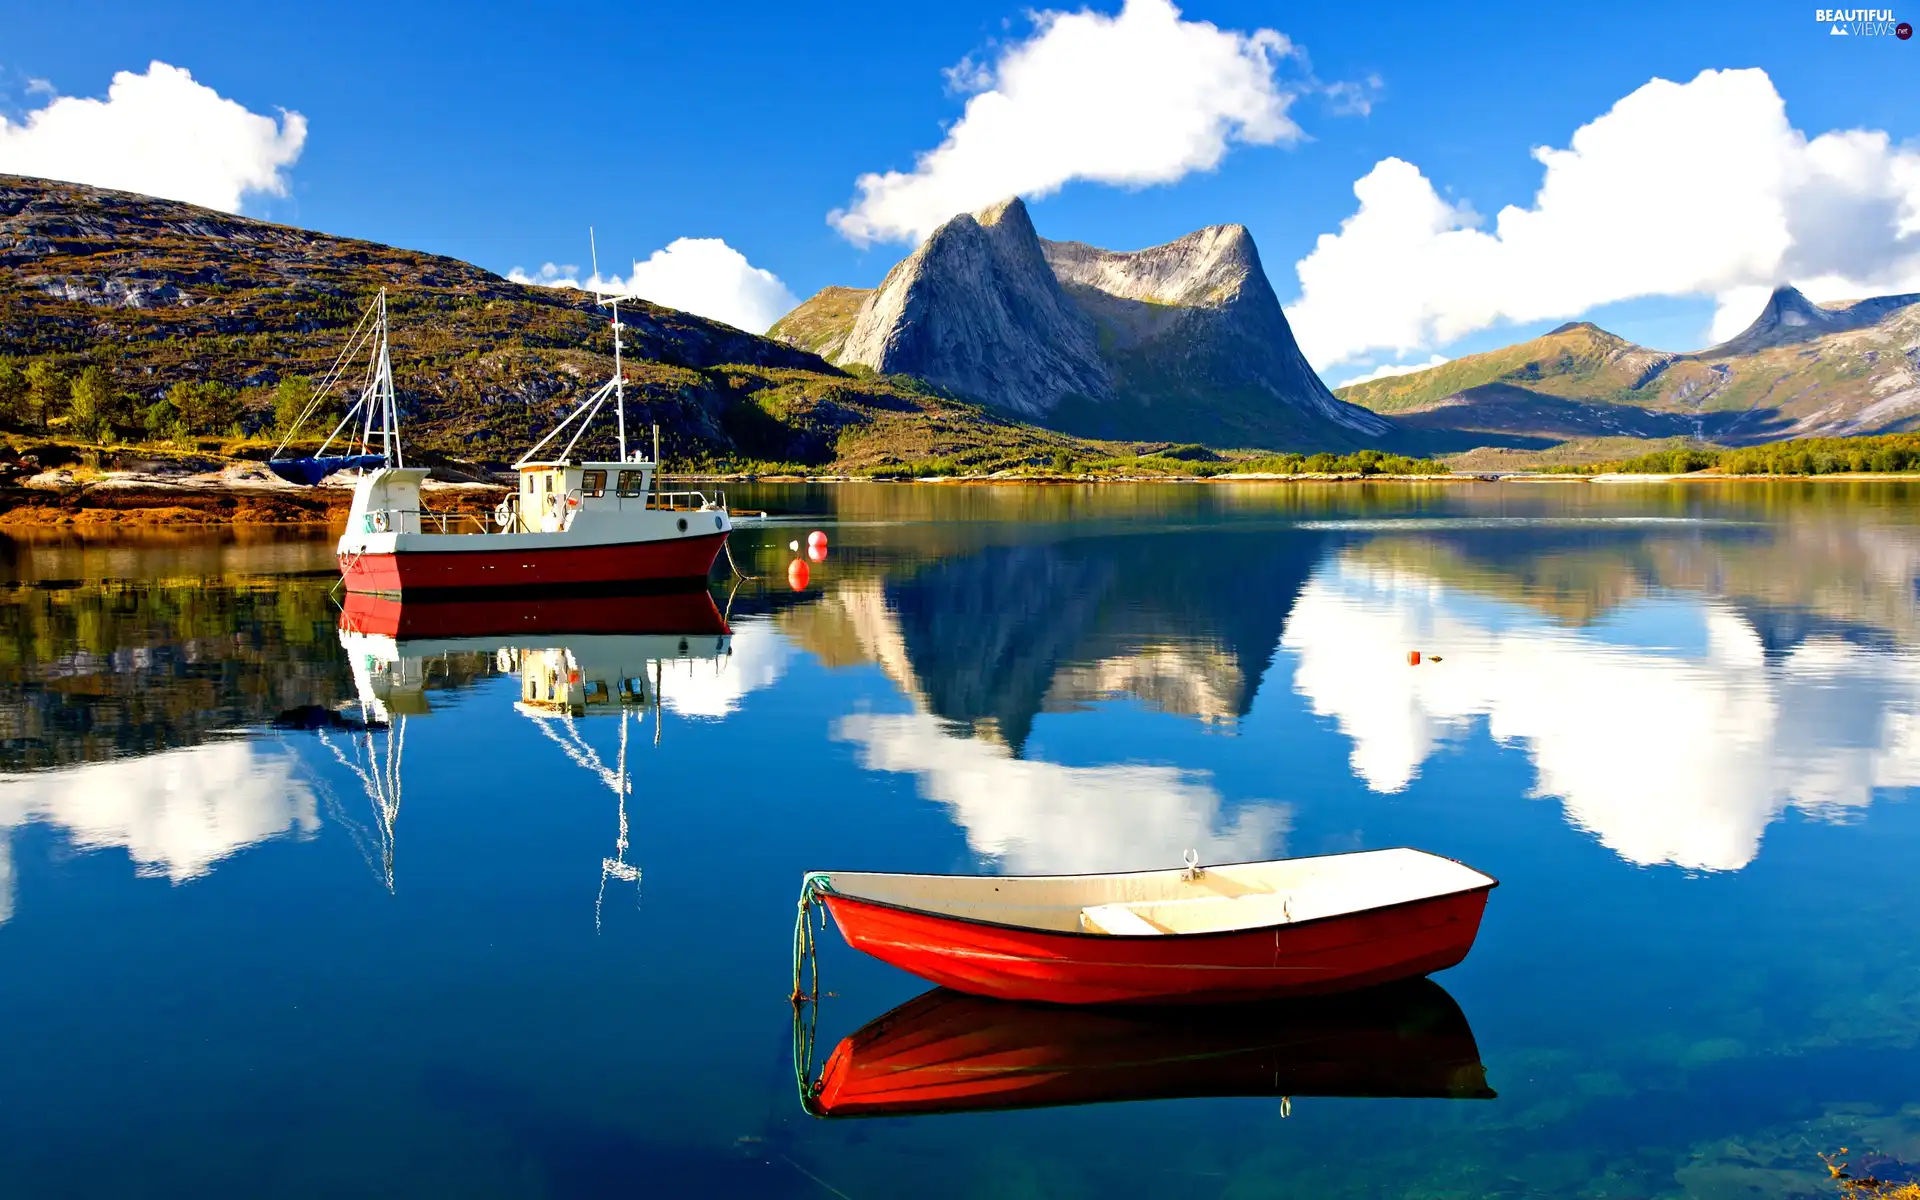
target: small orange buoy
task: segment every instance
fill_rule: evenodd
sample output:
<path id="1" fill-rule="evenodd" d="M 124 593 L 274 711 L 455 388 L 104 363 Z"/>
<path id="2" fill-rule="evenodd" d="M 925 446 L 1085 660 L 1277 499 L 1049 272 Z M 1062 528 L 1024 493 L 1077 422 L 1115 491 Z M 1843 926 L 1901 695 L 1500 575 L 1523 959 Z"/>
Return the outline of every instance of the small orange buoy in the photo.
<path id="1" fill-rule="evenodd" d="M 808 559 L 815 563 L 823 562 L 827 558 L 828 548 L 824 543 L 816 543 L 810 542 L 806 552 Z"/>
<path id="2" fill-rule="evenodd" d="M 1418 666 L 1421 662 L 1422 658 L 1420 651 L 1410 651 L 1407 656 L 1408 665 Z"/>
<path id="3" fill-rule="evenodd" d="M 788 578 L 791 589 L 797 592 L 804 590 L 808 585 L 810 578 L 810 569 L 804 560 L 796 559 L 789 565 Z"/>

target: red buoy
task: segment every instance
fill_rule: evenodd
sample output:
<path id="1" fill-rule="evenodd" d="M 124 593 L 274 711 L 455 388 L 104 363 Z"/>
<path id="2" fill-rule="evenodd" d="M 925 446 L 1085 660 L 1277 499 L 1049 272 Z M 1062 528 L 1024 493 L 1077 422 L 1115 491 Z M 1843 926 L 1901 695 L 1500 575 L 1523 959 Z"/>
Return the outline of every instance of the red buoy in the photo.
<path id="1" fill-rule="evenodd" d="M 809 534 L 807 541 L 810 546 L 819 546 L 824 548 L 828 542 L 827 536 L 823 531 L 815 530 Z"/>
<path id="2" fill-rule="evenodd" d="M 810 542 L 806 552 L 808 559 L 815 563 L 823 562 L 828 556 L 828 547 L 822 542 Z"/>
<path id="3" fill-rule="evenodd" d="M 796 558 L 789 566 L 788 579 L 791 589 L 796 592 L 803 591 L 808 585 L 810 578 L 810 570 L 806 562 Z"/>
<path id="4" fill-rule="evenodd" d="M 1409 651 L 1407 658 L 1408 664 L 1416 666 L 1420 664 L 1422 657 L 1420 651 Z"/>

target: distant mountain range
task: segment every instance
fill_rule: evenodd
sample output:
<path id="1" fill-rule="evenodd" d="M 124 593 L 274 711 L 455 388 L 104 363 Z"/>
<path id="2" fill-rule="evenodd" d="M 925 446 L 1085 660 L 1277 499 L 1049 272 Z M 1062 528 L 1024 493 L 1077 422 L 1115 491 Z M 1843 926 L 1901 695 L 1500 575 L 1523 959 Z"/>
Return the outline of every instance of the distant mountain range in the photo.
<path id="1" fill-rule="evenodd" d="M 1039 238 L 1018 199 L 947 222 L 872 289 L 824 288 L 760 338 L 714 321 L 640 302 L 624 308 L 632 418 L 661 423 L 669 456 L 681 468 L 745 469 L 776 465 L 837 472 L 1042 470 L 1089 459 L 1125 465 L 1169 441 L 1311 452 L 1372 446 L 1431 454 L 1480 446 L 1545 447 L 1575 438 L 1696 436 L 1731 443 L 1920 429 L 1920 294 L 1816 306 L 1791 287 L 1776 291 L 1751 327 L 1722 345 L 1684 355 L 1643 348 L 1582 321 L 1516 346 L 1330 392 L 1303 359 L 1245 228 L 1220 224 L 1146 251 L 1117 252 Z M 103 365 L 133 407 L 154 403 L 173 383 L 215 381 L 238 387 L 246 431 L 260 432 L 281 376 L 322 374 L 374 292 L 389 288 L 396 373 L 413 447 L 475 462 L 507 462 L 611 370 L 605 316 L 579 291 L 517 285 L 465 262 L 105 189 L 0 175 L 0 355 L 41 360 L 67 374 Z M 142 436 L 131 407 L 122 433 Z"/>
<path id="2" fill-rule="evenodd" d="M 1840 436 L 1907 431 L 1920 426 L 1920 293 L 1817 306 L 1792 286 L 1777 288 L 1754 323 L 1734 338 L 1700 352 L 1681 354 L 1646 349 L 1586 322 L 1569 323 L 1528 342 L 1458 359 L 1433 368 L 1340 388 L 1342 399 L 1391 416 L 1412 436 L 1424 435 L 1453 444 L 1543 444 L 1587 436 L 1694 437 L 1736 445 L 1805 436 Z"/>
<path id="3" fill-rule="evenodd" d="M 1335 398 L 1302 357 L 1247 230 L 1239 225 L 1212 226 L 1148 250 L 1118 252 L 1038 238 L 1024 204 L 1016 198 L 946 222 L 889 273 L 876 290 L 827 287 L 777 323 L 768 334 L 843 365 L 860 364 L 885 373 L 911 375 L 1053 427 L 1090 436 L 1206 441 L 1218 445 L 1344 447 L 1376 444 L 1392 435 L 1391 422 Z"/>

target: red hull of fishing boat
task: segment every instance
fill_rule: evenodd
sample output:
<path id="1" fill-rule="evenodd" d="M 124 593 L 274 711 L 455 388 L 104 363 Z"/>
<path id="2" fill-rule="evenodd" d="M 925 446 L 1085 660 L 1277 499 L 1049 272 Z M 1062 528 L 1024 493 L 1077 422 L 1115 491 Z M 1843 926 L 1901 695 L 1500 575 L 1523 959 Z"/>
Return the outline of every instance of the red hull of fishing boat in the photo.
<path id="1" fill-rule="evenodd" d="M 831 892 L 822 897 L 849 945 L 931 982 L 973 995 L 1064 1004 L 1137 1003 L 1217 1003 L 1352 990 L 1425 975 L 1462 962 L 1475 941 L 1492 883 L 1486 887 L 1337 916 L 1270 927 L 1181 936 L 1114 937 L 993 924 L 884 904 Z"/>
<path id="2" fill-rule="evenodd" d="M 727 537 L 723 534 L 577 547 L 420 551 L 380 554 L 340 554 L 340 567 L 347 591 L 399 594 L 477 589 L 611 585 L 706 578 Z"/>

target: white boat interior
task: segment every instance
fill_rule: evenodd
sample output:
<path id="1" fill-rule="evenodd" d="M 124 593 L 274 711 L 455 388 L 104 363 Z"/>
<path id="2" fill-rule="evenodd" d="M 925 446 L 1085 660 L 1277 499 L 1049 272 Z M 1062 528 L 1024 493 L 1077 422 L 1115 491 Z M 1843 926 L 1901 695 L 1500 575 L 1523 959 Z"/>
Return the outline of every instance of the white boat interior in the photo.
<path id="1" fill-rule="evenodd" d="M 1021 876 L 963 876 L 838 872 L 824 873 L 834 893 L 969 920 L 1055 931 L 1130 936 L 1209 933 L 1258 928 L 1344 915 L 1494 886 L 1496 880 L 1457 861 L 1410 848 L 1391 849 L 1240 864 L 1105 875 Z"/>

